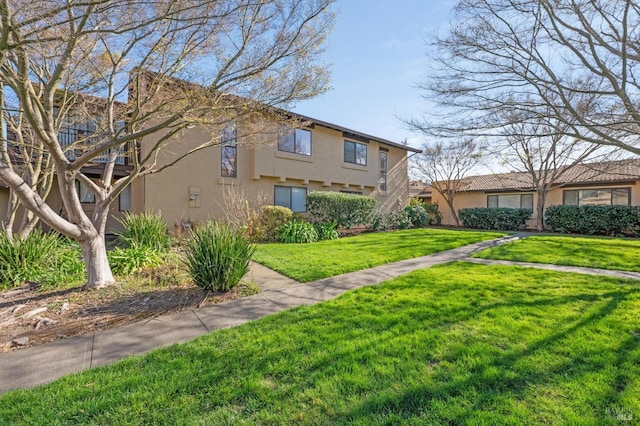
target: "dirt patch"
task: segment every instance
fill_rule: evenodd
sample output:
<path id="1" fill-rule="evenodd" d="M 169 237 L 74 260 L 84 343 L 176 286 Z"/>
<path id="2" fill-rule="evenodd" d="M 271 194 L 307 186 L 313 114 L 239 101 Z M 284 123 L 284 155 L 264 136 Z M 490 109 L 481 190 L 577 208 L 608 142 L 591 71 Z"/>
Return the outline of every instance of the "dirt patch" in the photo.
<path id="1" fill-rule="evenodd" d="M 56 340 L 121 326 L 168 313 L 197 308 L 198 306 L 236 299 L 246 295 L 247 291 L 243 284 L 226 293 L 210 293 L 206 299 L 203 290 L 196 286 L 183 284 L 156 286 L 141 286 L 119 285 L 99 290 L 87 291 L 79 287 L 60 290 L 40 291 L 35 283 L 26 283 L 21 287 L 0 293 L 0 353 L 37 345 Z"/>

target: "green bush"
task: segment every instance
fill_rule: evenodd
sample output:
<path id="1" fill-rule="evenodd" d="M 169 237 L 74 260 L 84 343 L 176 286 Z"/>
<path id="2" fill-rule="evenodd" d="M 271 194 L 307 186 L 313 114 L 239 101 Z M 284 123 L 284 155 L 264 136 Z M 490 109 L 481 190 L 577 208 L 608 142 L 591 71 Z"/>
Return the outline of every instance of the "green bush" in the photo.
<path id="1" fill-rule="evenodd" d="M 335 223 L 338 228 L 343 228 L 348 229 L 354 226 L 368 225 L 370 220 L 376 209 L 377 203 L 376 199 L 371 197 L 354 194 L 326 191 L 313 191 L 308 194 L 307 199 L 307 209 L 316 222 Z"/>
<path id="2" fill-rule="evenodd" d="M 190 237 L 186 240 L 185 253 L 185 263 L 192 278 L 196 284 L 206 290 L 227 291 L 237 286 L 243 276 L 248 272 L 250 260 L 256 248 L 251 244 L 245 234 L 238 230 L 231 229 L 226 223 L 208 222 L 191 231 Z"/>
<path id="3" fill-rule="evenodd" d="M 441 225 L 442 221 L 442 214 L 439 210 L 439 207 L 437 203 L 427 203 L 423 204 L 428 216 L 428 225 Z"/>
<path id="4" fill-rule="evenodd" d="M 278 230 L 278 241 L 285 243 L 310 243 L 318 241 L 318 235 L 316 230 L 313 225 L 307 222 L 295 220 L 293 220 L 281 226 Z"/>
<path id="5" fill-rule="evenodd" d="M 168 233 L 167 226 L 160 213 L 132 213 L 126 212 L 122 218 L 118 220 L 124 229 L 121 233 L 116 233 L 118 245 L 125 248 L 147 248 L 161 252 L 165 252 L 169 251 L 171 244 L 171 239 Z"/>
<path id="6" fill-rule="evenodd" d="M 639 234 L 640 220 L 640 207 L 634 206 L 573 206 L 557 205 L 548 207 L 545 212 L 545 224 L 551 231 L 566 233 L 620 235 L 624 233 Z"/>
<path id="7" fill-rule="evenodd" d="M 371 219 L 367 228 L 370 231 L 383 231 L 397 229 L 409 229 L 412 225 L 412 221 L 407 211 L 403 209 L 399 211 L 389 213 L 385 212 L 377 211 L 373 214 Z"/>
<path id="8" fill-rule="evenodd" d="M 410 220 L 413 227 L 420 228 L 427 226 L 429 223 L 429 216 L 425 208 L 421 205 L 415 205 L 411 206 L 407 206 L 404 210 L 407 214 Z"/>
<path id="9" fill-rule="evenodd" d="M 123 248 L 118 247 L 107 253 L 108 260 L 113 273 L 123 275 L 128 275 L 146 268 L 150 268 L 159 266 L 163 263 L 165 258 L 164 253 L 152 248 L 144 246 L 139 246 L 135 247 Z"/>
<path id="10" fill-rule="evenodd" d="M 527 222 L 531 217 L 532 213 L 532 209 L 506 208 L 468 208 L 459 210 L 458 215 L 464 227 L 468 228 L 490 230 L 516 231 L 524 228 Z"/>
<path id="11" fill-rule="evenodd" d="M 250 220 L 246 232 L 248 236 L 252 241 L 261 242 L 273 242 L 277 241 L 277 230 L 286 223 L 292 220 L 294 216 L 292 211 L 288 208 L 279 206 L 263 206 L 260 210 L 259 214 Z"/>
<path id="12" fill-rule="evenodd" d="M 337 228 L 335 223 L 313 223 L 314 227 L 318 236 L 318 241 L 327 240 L 334 240 L 339 238 L 339 234 L 336 228 Z"/>
<path id="13" fill-rule="evenodd" d="M 15 238 L 11 241 L 5 231 L 0 231 L 0 289 L 5 289 L 21 285 L 25 281 L 33 281 L 44 287 L 64 285 L 81 281 L 84 277 L 85 270 L 79 246 L 55 233 L 45 233 L 39 229 L 35 229 L 26 239 Z"/>

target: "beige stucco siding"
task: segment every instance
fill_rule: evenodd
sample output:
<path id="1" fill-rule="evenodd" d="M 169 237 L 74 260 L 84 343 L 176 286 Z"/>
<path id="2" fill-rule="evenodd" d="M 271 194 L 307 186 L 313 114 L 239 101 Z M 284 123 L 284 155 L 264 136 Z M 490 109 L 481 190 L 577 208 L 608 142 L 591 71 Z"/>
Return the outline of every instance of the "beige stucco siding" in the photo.
<path id="1" fill-rule="evenodd" d="M 473 191 L 471 192 L 464 192 L 457 194 L 454 203 L 457 211 L 464 208 L 483 207 L 487 207 L 487 196 L 498 194 L 502 195 L 513 194 L 533 194 L 533 208 L 534 212 L 532 218 L 527 225 L 528 228 L 535 228 L 537 201 L 537 194 L 530 192 L 507 192 Z M 546 207 L 554 205 L 563 205 L 563 190 L 570 190 L 608 188 L 631 188 L 631 205 L 640 206 L 640 184 L 636 183 L 617 184 L 611 185 L 607 184 L 601 185 L 567 186 L 553 189 L 548 193 L 546 201 Z M 453 225 L 448 206 L 441 195 L 437 191 L 433 190 L 432 201 L 439 204 L 439 209 L 443 216 L 443 225 Z"/>
<path id="2" fill-rule="evenodd" d="M 279 151 L 277 145 L 277 126 L 271 134 L 263 135 L 259 144 L 254 137 L 243 137 L 242 123 L 238 123 L 237 178 L 221 177 L 221 149 L 217 146 L 206 148 L 185 158 L 175 165 L 155 174 L 145 176 L 140 184 L 139 193 L 146 211 L 160 211 L 171 226 L 188 221 L 200 222 L 212 218 L 225 218 L 225 206 L 229 193 L 242 194 L 254 206 L 274 203 L 274 186 L 289 186 L 306 188 L 308 192 L 316 190 L 337 191 L 352 191 L 377 197 L 380 208 L 388 211 L 399 208 L 406 202 L 408 187 L 406 151 L 392 146 L 384 146 L 375 141 L 353 140 L 367 145 L 367 166 L 344 163 L 344 142 L 345 138 L 341 132 L 318 125 L 311 128 L 311 156 Z M 171 144 L 159 154 L 157 166 L 167 164 L 194 147 L 211 139 L 213 133 L 201 127 L 186 130 L 176 138 L 176 143 Z M 387 150 L 387 191 L 379 191 L 380 165 L 379 154 L 381 148 Z M 155 141 L 156 136 L 149 139 L 142 153 Z"/>

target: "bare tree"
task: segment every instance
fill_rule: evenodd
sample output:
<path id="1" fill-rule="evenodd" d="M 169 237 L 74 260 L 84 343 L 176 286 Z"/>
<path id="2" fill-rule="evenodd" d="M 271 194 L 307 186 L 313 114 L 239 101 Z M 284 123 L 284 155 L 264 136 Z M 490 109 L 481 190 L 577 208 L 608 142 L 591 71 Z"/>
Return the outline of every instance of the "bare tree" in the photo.
<path id="1" fill-rule="evenodd" d="M 434 40 L 432 55 L 434 66 L 421 86 L 427 98 L 439 104 L 444 114 L 430 120 L 415 120 L 414 124 L 433 134 L 444 136 L 477 135 L 500 137 L 504 116 L 500 111 L 516 109 L 526 114 L 548 106 L 547 112 L 564 125 L 567 137 L 621 149 L 640 155 L 640 83 L 636 77 L 640 71 L 640 4 L 629 0 L 461 0 L 455 9 L 456 14 L 450 33 Z"/>
<path id="2" fill-rule="evenodd" d="M 465 179 L 480 164 L 482 156 L 482 146 L 472 140 L 463 140 L 461 141 L 452 141 L 446 144 L 441 142 L 423 146 L 423 151 L 412 158 L 412 172 L 430 183 L 431 187 L 442 196 L 448 206 L 456 226 L 461 225 L 455 208 L 454 201 L 457 195 L 466 183 Z"/>
<path id="3" fill-rule="evenodd" d="M 115 283 L 106 256 L 104 234 L 110 205 L 136 177 L 156 172 L 174 164 L 186 155 L 220 142 L 220 128 L 227 122 L 240 116 L 255 118 L 274 113 L 273 106 L 286 107 L 289 103 L 314 96 L 328 87 L 327 67 L 318 62 L 322 44 L 332 24 L 331 0 L 260 0 L 256 1 L 122 0 L 55 0 L 44 2 L 25 0 L 0 0 L 0 80 L 16 94 L 20 111 L 51 162 L 55 179 L 64 205 L 64 215 L 54 211 L 14 168 L 7 157 L 0 158 L 0 180 L 14 192 L 24 206 L 52 228 L 77 241 L 81 246 L 87 268 L 87 287 L 101 287 Z M 211 139 L 188 150 L 170 163 L 159 166 L 158 155 L 179 140 L 185 129 L 200 124 L 211 130 Z M 83 210 L 76 182 L 91 191 L 95 199 L 94 211 L 90 216 Z M 130 169 L 124 176 L 114 173 L 123 154 L 131 158 Z M 62 128 L 75 129 L 74 136 L 61 145 L 58 138 Z M 84 171 L 87 166 L 101 164 L 100 177 L 92 179 Z"/>
<path id="4" fill-rule="evenodd" d="M 538 231 L 544 231 L 544 213 L 547 195 L 552 188 L 562 183 L 565 176 L 587 160 L 602 160 L 610 156 L 610 152 L 599 145 L 592 144 L 573 137 L 566 136 L 566 123 L 551 118 L 543 110 L 542 114 L 524 117 L 515 113 L 506 118 L 509 123 L 503 129 L 502 143 L 493 148 L 498 152 L 504 164 L 508 164 L 516 170 L 522 170 L 530 180 L 532 188 L 536 193 L 537 198 L 536 209 L 536 227 Z"/>

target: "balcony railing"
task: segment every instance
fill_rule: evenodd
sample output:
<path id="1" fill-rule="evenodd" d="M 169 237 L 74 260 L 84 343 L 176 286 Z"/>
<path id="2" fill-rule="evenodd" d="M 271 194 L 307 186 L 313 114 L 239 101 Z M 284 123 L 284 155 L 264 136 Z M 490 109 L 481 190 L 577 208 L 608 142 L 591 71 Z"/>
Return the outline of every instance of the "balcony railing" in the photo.
<path id="1" fill-rule="evenodd" d="M 95 133 L 95 126 L 88 124 L 80 123 L 82 124 L 73 124 L 62 128 L 58 135 L 58 139 L 61 146 L 65 152 L 65 156 L 70 160 L 74 160 L 80 156 L 88 149 L 92 146 L 98 143 L 98 137 L 92 137 L 91 134 Z M 115 165 L 124 165 L 128 164 L 128 157 L 125 151 L 125 147 L 118 148 L 118 154 L 115 161 Z M 109 162 L 110 153 L 114 150 L 109 150 L 94 158 L 93 163 L 105 164 Z"/>

